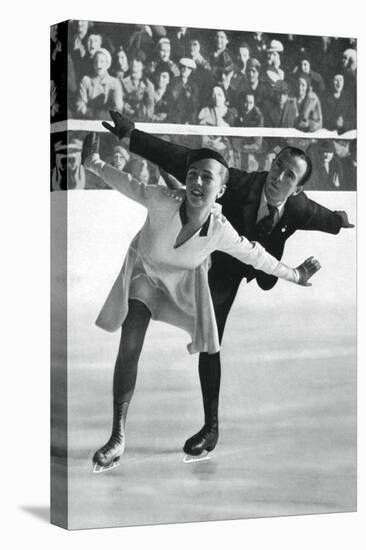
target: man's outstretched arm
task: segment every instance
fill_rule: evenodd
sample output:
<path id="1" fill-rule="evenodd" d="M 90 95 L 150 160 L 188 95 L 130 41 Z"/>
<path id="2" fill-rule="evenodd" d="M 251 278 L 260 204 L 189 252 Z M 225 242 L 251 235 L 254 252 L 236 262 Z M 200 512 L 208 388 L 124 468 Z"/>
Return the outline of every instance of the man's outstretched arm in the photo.
<path id="1" fill-rule="evenodd" d="M 130 151 L 139 155 L 157 165 L 180 181 L 184 183 L 191 149 L 183 146 L 171 143 L 136 129 L 134 123 L 125 117 L 114 111 L 110 111 L 111 116 L 114 126 L 108 122 L 102 122 L 103 126 L 120 139 L 125 138 L 130 138 Z"/>

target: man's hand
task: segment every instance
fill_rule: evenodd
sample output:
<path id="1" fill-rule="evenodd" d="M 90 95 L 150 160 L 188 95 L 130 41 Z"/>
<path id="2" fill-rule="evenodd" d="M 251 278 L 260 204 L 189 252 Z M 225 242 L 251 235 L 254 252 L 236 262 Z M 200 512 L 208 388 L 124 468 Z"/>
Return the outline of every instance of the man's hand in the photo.
<path id="1" fill-rule="evenodd" d="M 112 120 L 114 124 L 114 126 L 107 122 L 103 121 L 102 124 L 105 128 L 115 135 L 120 139 L 125 138 L 123 137 L 129 138 L 135 126 L 133 122 L 116 111 L 109 111 Z"/>
<path id="2" fill-rule="evenodd" d="M 100 142 L 99 138 L 95 132 L 90 132 L 92 133 L 88 133 L 84 140 L 81 155 L 81 161 L 84 166 L 86 161 L 88 157 L 94 154 L 99 154 L 99 146 Z"/>
<path id="3" fill-rule="evenodd" d="M 352 224 L 349 222 L 347 213 L 344 211 L 335 211 L 336 214 L 341 218 L 342 222 L 341 228 L 354 228 L 355 226 L 356 225 Z"/>
<path id="4" fill-rule="evenodd" d="M 299 285 L 308 287 L 313 285 L 307 281 L 319 270 L 320 270 L 321 266 L 318 260 L 317 260 L 312 256 L 305 260 L 301 265 L 296 268 L 299 274 L 299 281 L 296 283 Z"/>

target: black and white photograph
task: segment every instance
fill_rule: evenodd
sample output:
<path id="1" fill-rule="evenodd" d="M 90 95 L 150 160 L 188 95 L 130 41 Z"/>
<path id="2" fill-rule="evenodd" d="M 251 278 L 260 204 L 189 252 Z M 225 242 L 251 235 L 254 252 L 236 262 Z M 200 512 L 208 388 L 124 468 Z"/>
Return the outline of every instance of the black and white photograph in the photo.
<path id="1" fill-rule="evenodd" d="M 52 373 L 51 522 L 70 529 L 172 523 L 356 511 L 356 168 L 357 164 L 356 103 L 357 39 L 197 28 L 70 20 L 51 28 L 52 52 L 60 26 L 68 41 L 58 48 L 67 74 L 67 96 L 58 102 L 67 106 L 67 120 L 56 120 L 51 126 L 51 210 L 53 258 L 52 289 Z M 51 99 L 59 96 L 56 78 Z M 51 119 L 59 113 L 51 100 Z"/>

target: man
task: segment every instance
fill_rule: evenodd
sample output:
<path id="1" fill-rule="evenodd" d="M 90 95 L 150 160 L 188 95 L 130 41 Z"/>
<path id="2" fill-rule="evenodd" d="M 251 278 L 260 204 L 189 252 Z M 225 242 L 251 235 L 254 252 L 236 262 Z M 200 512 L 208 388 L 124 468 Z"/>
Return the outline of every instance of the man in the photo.
<path id="1" fill-rule="evenodd" d="M 290 98 L 288 84 L 282 80 L 277 80 L 273 86 L 273 90 L 272 97 L 265 101 L 264 114 L 265 126 L 275 128 L 294 128 L 296 118 L 298 117 L 298 111 L 296 101 L 293 97 Z"/>
<path id="2" fill-rule="evenodd" d="M 332 80 L 332 90 L 324 97 L 323 104 L 323 124 L 325 128 L 331 131 L 335 130 L 340 134 L 356 128 L 356 119 L 355 104 L 348 92 L 344 90 L 344 76 L 341 74 L 335 74 Z"/>
<path id="3" fill-rule="evenodd" d="M 282 256 L 286 241 L 297 230 L 316 230 L 334 234 L 338 233 L 342 227 L 347 228 L 354 227 L 348 220 L 347 214 L 341 210 L 333 212 L 311 200 L 302 192 L 303 186 L 311 175 L 311 160 L 301 150 L 291 147 L 285 147 L 276 157 L 269 172 L 261 172 L 247 173 L 233 168 L 229 168 L 229 179 L 226 192 L 219 201 L 222 205 L 222 212 L 240 234 L 251 240 L 257 240 L 273 255 L 279 260 Z M 212 256 L 212 266 L 209 272 L 209 283 L 214 306 L 220 342 L 222 338 L 226 320 L 242 279 L 246 278 L 248 282 L 254 279 L 263 290 L 270 290 L 277 282 L 277 278 L 241 264 L 235 259 L 221 252 L 215 252 Z M 193 152 L 189 149 L 160 139 L 134 129 L 134 124 L 117 113 L 111 113 L 114 126 L 103 121 L 104 126 L 119 138 L 130 137 L 130 151 L 141 155 L 161 167 L 180 181 L 184 181 L 184 176 Z M 197 456 L 204 452 L 213 450 L 217 444 L 219 432 L 218 417 L 218 409 L 221 369 L 219 353 L 212 355 L 201 353 L 199 360 L 199 371 L 203 400 L 205 422 L 203 428 L 185 443 L 184 450 L 187 454 Z"/>
<path id="4" fill-rule="evenodd" d="M 198 103 L 199 91 L 193 75 L 196 68 L 195 62 L 190 58 L 181 58 L 179 62 L 180 76 L 173 78 L 171 85 L 171 91 L 173 108 L 170 117 L 170 121 L 174 123 L 185 124 L 192 124 L 196 121 L 198 110 Z"/>
<path id="5" fill-rule="evenodd" d="M 152 120 L 154 112 L 154 87 L 152 83 L 149 79 L 144 77 L 144 66 L 141 56 L 138 55 L 130 60 L 130 74 L 122 79 L 123 99 L 124 97 L 123 111 L 125 115 L 134 120 L 147 121 Z"/>

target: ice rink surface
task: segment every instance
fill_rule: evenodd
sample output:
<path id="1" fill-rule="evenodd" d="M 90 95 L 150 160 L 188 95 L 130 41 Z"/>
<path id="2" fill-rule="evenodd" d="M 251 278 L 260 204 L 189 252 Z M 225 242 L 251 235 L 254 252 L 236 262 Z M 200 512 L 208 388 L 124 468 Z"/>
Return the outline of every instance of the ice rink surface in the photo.
<path id="1" fill-rule="evenodd" d="M 183 464 L 182 444 L 202 426 L 203 418 L 197 367 L 198 355 L 190 356 L 185 347 L 190 338 L 184 332 L 158 322 L 150 324 L 140 362 L 137 385 L 127 421 L 127 447 L 119 468 L 100 475 L 92 475 L 91 457 L 94 451 L 109 438 L 111 424 L 111 394 L 113 367 L 120 335 L 106 333 L 94 326 L 94 321 L 121 266 L 128 244 L 143 222 L 146 211 L 113 191 L 69 192 L 68 312 L 69 528 L 100 527 L 353 511 L 356 506 L 356 230 L 343 230 L 336 236 L 312 232 L 297 232 L 286 245 L 284 261 L 294 267 L 310 255 L 318 256 L 323 268 L 314 278 L 312 288 L 304 288 L 280 281 L 271 292 L 263 292 L 253 283 L 241 286 L 227 325 L 222 349 L 223 365 L 220 408 L 221 420 L 220 440 L 211 460 L 194 464 Z M 308 196 L 332 209 L 344 209 L 355 223 L 356 194 L 351 192 L 312 193 Z M 54 193 L 51 200 L 56 201 L 61 194 Z"/>

